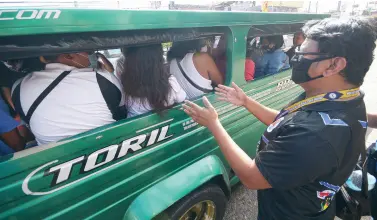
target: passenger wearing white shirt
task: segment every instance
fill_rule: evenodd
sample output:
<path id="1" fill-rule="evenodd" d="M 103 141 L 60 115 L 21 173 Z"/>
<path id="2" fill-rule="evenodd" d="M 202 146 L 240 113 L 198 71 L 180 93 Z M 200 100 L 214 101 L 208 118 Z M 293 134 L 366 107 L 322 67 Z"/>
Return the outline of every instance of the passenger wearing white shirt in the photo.
<path id="1" fill-rule="evenodd" d="M 217 67 L 212 57 L 208 53 L 200 52 L 204 44 L 204 40 L 189 40 L 191 41 L 178 42 L 174 42 L 167 55 L 167 57 L 170 62 L 170 73 L 176 77 L 177 81 L 186 93 L 188 99 L 192 99 L 202 95 L 213 91 L 216 85 L 224 83 L 223 75 Z"/>
<path id="2" fill-rule="evenodd" d="M 45 89 L 65 71 L 68 73 L 56 86 L 41 102 L 36 108 L 34 112 L 28 120 L 31 130 L 34 134 L 39 145 L 57 141 L 116 121 L 126 117 L 123 109 L 120 107 L 124 105 L 124 97 L 121 84 L 114 75 L 105 71 L 96 69 L 97 58 L 95 54 L 90 55 L 86 52 L 71 54 L 63 54 L 55 56 L 45 57 L 41 57 L 41 60 L 47 63 L 45 69 L 41 71 L 34 71 L 14 84 L 12 91 L 12 98 L 15 102 L 16 110 L 21 112 L 24 119 L 28 112 L 35 101 Z"/>
<path id="3" fill-rule="evenodd" d="M 183 102 L 186 98 L 186 93 L 180 86 L 175 77 L 169 74 L 164 67 L 163 53 L 161 45 L 152 45 L 137 47 L 131 47 L 123 50 L 123 54 L 126 59 L 122 62 L 123 66 L 119 68 L 120 72 L 119 73 L 123 86 L 125 95 L 126 105 L 128 112 L 128 117 L 132 117 L 138 115 L 151 111 L 159 113 L 165 109 L 177 103 Z"/>

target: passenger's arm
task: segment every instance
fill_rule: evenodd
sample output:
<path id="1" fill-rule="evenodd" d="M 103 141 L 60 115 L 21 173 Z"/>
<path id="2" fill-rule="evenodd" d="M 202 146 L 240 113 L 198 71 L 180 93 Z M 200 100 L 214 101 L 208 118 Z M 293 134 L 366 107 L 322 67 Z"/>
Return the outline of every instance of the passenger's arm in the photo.
<path id="1" fill-rule="evenodd" d="M 270 184 L 267 181 L 261 173 L 256 165 L 255 161 L 252 159 L 236 144 L 223 127 L 219 121 L 217 113 L 213 107 L 209 102 L 206 97 L 203 97 L 203 101 L 206 107 L 207 108 L 202 108 L 191 102 L 187 101 L 184 107 L 184 111 L 193 118 L 193 120 L 202 125 L 208 128 L 212 133 L 218 144 L 220 148 L 230 165 L 237 175 L 243 184 L 250 189 L 262 189 L 271 188 Z"/>
<path id="2" fill-rule="evenodd" d="M 104 55 L 100 53 L 96 53 L 99 58 L 100 58 L 102 62 L 103 63 L 99 62 L 100 64 L 100 68 L 103 69 L 104 69 L 109 72 L 112 73 L 114 72 L 114 68 L 112 64 Z"/>
<path id="3" fill-rule="evenodd" d="M 368 120 L 368 126 L 372 128 L 377 128 L 377 113 L 373 114 L 369 114 L 369 113 L 367 114 Z"/>
<path id="4" fill-rule="evenodd" d="M 7 87 L 2 87 L 2 93 L 6 102 L 9 104 L 12 109 L 15 109 L 11 96 L 11 89 Z"/>
<path id="5" fill-rule="evenodd" d="M 290 60 L 288 55 L 284 53 L 282 53 L 282 57 L 283 63 L 282 70 L 285 70 L 290 68 L 290 65 L 289 60 Z"/>
<path id="6" fill-rule="evenodd" d="M 19 151 L 24 149 L 25 142 L 24 140 L 19 133 L 17 127 L 19 123 L 13 119 L 10 115 L 3 111 L 0 111 L 0 122 L 1 120 L 0 127 L 0 139 L 11 148 L 15 150 L 15 151 Z"/>
<path id="7" fill-rule="evenodd" d="M 186 99 L 187 95 L 186 93 L 180 85 L 177 80 L 174 76 L 170 76 L 169 80 L 172 90 L 173 91 L 171 91 L 174 98 L 174 103 L 179 103 L 183 102 Z"/>
<path id="8" fill-rule="evenodd" d="M 269 125 L 274 121 L 277 116 L 279 112 L 273 109 L 267 107 L 259 103 L 250 97 L 248 97 L 235 83 L 231 83 L 233 88 L 222 85 L 219 85 L 216 89 L 216 93 L 219 97 L 218 100 L 226 101 L 238 106 L 243 106 L 252 114 L 257 118 L 264 124 Z"/>
<path id="9" fill-rule="evenodd" d="M 209 54 L 205 53 L 201 53 L 196 63 L 200 65 L 200 69 L 206 69 L 206 71 L 213 82 L 218 85 L 219 84 L 223 84 L 224 82 L 223 75 L 218 69 L 213 59 Z"/>
<path id="10" fill-rule="evenodd" d="M 285 53 L 288 57 L 289 60 L 292 58 L 295 52 L 295 46 L 291 46 L 293 47 L 289 48 L 289 50 L 285 51 Z"/>
<path id="11" fill-rule="evenodd" d="M 20 125 L 22 126 L 18 126 L 18 131 L 21 136 L 25 142 L 31 141 L 35 139 L 34 135 L 32 133 L 25 125 Z M 5 99 L 11 108 L 15 111 L 16 111 L 14 104 L 11 97 L 11 89 L 6 87 L 3 87 L 3 94 Z M 16 121 L 21 121 L 21 119 L 19 114 L 17 111 L 17 113 L 14 118 L 15 118 Z"/>
<path id="12" fill-rule="evenodd" d="M 19 133 L 17 128 L 16 128 L 12 130 L 11 131 L 0 134 L 1 139 L 3 140 L 5 144 L 6 144 L 15 151 L 20 151 L 24 149 L 25 147 L 25 141 L 21 136 Z"/>

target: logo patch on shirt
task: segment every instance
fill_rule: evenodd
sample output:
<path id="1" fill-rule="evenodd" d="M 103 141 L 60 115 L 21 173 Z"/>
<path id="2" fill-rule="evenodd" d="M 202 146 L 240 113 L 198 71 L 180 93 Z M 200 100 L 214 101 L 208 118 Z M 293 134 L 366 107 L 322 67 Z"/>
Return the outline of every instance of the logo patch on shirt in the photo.
<path id="1" fill-rule="evenodd" d="M 317 191 L 317 197 L 320 199 L 325 200 L 326 198 L 331 196 L 335 194 L 335 192 L 331 190 L 325 190 L 321 192 Z"/>
<path id="2" fill-rule="evenodd" d="M 324 211 L 325 210 L 329 207 L 337 191 L 338 192 L 340 189 L 340 187 L 326 182 L 320 181 L 319 184 L 327 188 L 326 190 L 321 191 L 317 191 L 317 198 L 320 198 L 318 199 L 323 200 L 321 203 L 321 208 L 320 212 Z"/>
<path id="3" fill-rule="evenodd" d="M 329 183 L 321 181 L 320 182 L 319 181 L 320 185 L 325 186 L 325 187 L 334 191 L 337 192 L 340 190 L 340 186 L 333 185 Z"/>
<path id="4" fill-rule="evenodd" d="M 282 117 L 280 118 L 274 122 L 270 125 L 269 126 L 267 129 L 267 132 L 270 132 L 278 126 L 281 122 L 282 121 L 284 120 L 284 117 Z"/>
<path id="5" fill-rule="evenodd" d="M 317 191 L 317 196 L 320 200 L 324 200 L 321 203 L 321 208 L 320 212 L 323 211 L 324 211 L 328 208 L 336 193 L 334 191 L 330 190 L 326 190 L 322 191 Z"/>

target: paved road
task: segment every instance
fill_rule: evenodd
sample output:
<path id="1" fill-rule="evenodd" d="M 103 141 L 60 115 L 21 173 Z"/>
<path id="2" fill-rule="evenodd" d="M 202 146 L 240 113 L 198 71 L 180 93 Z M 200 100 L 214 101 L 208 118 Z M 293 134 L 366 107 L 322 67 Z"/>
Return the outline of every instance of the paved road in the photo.
<path id="1" fill-rule="evenodd" d="M 243 186 L 239 184 L 232 189 L 232 196 L 228 205 L 226 213 L 224 220 L 253 220 L 257 218 L 257 204 L 256 191 L 248 190 Z M 377 98 L 372 96 L 375 96 L 377 84 L 377 60 L 376 59 L 372 65 L 370 70 L 367 75 L 362 89 L 365 93 L 365 101 L 368 112 L 377 112 Z M 367 134 L 366 146 L 369 146 L 373 141 L 377 140 L 377 129 L 368 129 Z M 377 55 L 377 50 L 374 54 Z M 366 220 L 369 218 L 364 218 Z"/>

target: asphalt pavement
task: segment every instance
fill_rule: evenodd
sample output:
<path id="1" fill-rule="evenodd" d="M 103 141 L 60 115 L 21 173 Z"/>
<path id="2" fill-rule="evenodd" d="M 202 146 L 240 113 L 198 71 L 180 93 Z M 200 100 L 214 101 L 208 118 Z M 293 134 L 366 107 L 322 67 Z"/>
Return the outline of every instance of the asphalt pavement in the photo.
<path id="1" fill-rule="evenodd" d="M 241 183 L 232 188 L 232 195 L 228 205 L 224 220 L 256 220 L 258 211 L 257 206 L 257 196 L 256 191 L 246 189 Z M 368 112 L 372 112 L 377 113 L 377 100 L 376 96 L 377 78 L 377 60 L 375 60 L 365 78 L 364 84 L 361 88 L 365 93 L 365 98 L 364 98 L 366 106 Z M 372 129 L 368 128 L 366 142 L 366 146 L 368 146 L 373 142 L 377 141 L 377 129 Z M 364 217 L 363 220 L 368 220 L 368 217 Z M 377 51 L 375 51 L 375 57 L 377 55 Z"/>

